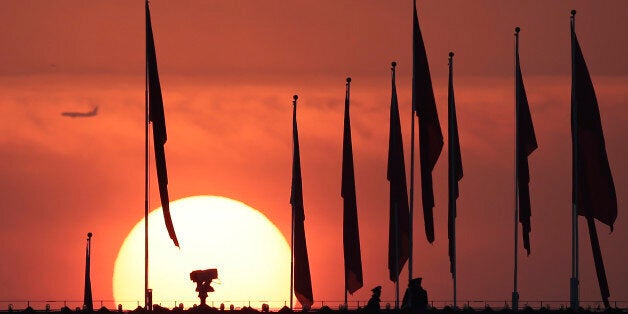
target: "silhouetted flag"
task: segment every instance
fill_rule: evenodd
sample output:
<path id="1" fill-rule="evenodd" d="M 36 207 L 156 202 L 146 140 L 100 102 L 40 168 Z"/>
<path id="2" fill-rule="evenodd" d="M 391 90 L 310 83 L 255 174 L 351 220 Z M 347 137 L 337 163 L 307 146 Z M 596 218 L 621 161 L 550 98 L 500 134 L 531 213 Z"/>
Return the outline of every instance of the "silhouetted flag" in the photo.
<path id="1" fill-rule="evenodd" d="M 90 253 L 89 238 L 88 243 L 86 247 L 86 258 L 85 275 L 84 294 L 84 298 L 83 309 L 87 311 L 93 311 L 93 304 L 91 284 L 90 273 L 90 257 L 91 259 Z"/>
<path id="2" fill-rule="evenodd" d="M 530 254 L 530 245 L 529 234 L 531 230 L 530 220 L 531 214 L 531 210 L 529 186 L 530 179 L 528 161 L 528 156 L 538 147 L 536 139 L 528 103 L 522 76 L 520 65 L 518 47 L 518 38 L 517 36 L 516 55 L 516 129 L 516 143 L 518 180 L 517 185 L 518 193 L 519 215 L 519 220 L 522 225 L 522 229 L 523 243 L 528 255 Z"/>
<path id="3" fill-rule="evenodd" d="M 147 67 L 149 119 L 153 126 L 153 136 L 157 174 L 161 203 L 163 210 L 164 219 L 169 236 L 178 248 L 179 245 L 170 215 L 168 189 L 167 190 L 168 181 L 166 164 L 164 146 L 167 140 L 165 120 L 163 103 L 157 65 L 155 49 L 148 3 L 146 1 L 146 53 Z"/>
<path id="4" fill-rule="evenodd" d="M 460 147 L 457 122 L 455 107 L 455 102 L 453 82 L 453 51 L 450 54 L 449 74 L 448 97 L 448 141 L 449 148 L 448 155 L 449 163 L 448 172 L 449 170 L 448 181 L 449 185 L 448 224 L 449 253 L 450 263 L 450 271 L 454 276 L 455 254 L 455 222 L 457 214 L 456 206 L 456 202 L 459 196 L 459 189 L 458 182 L 463 178 L 463 172 Z"/>
<path id="5" fill-rule="evenodd" d="M 577 172 L 578 184 L 573 188 L 578 190 L 578 199 L 573 201 L 577 204 L 578 214 L 594 218 L 607 225 L 612 229 L 617 216 L 617 202 L 614 184 L 607 156 L 599 109 L 593 85 L 575 32 L 572 32 L 573 41 L 572 107 L 572 132 L 572 139 L 575 145 L 577 141 L 578 150 L 573 152 L 577 155 L 578 163 L 574 165 L 574 172 Z"/>
<path id="6" fill-rule="evenodd" d="M 606 306 L 609 306 L 608 299 L 610 295 L 594 220 L 596 219 L 610 227 L 612 232 L 617 215 L 617 202 L 615 188 L 607 156 L 599 109 L 594 89 L 574 28 L 574 21 L 572 16 L 571 26 L 572 46 L 572 96 L 571 100 L 572 118 L 573 177 L 573 202 L 576 206 L 578 214 L 586 217 L 588 225 L 595 266 L 602 297 Z"/>
<path id="7" fill-rule="evenodd" d="M 409 256 L 409 209 L 402 136 L 397 97 L 395 79 L 395 69 L 396 63 L 393 62 L 392 75 L 392 86 L 388 159 L 387 179 L 390 183 L 390 209 L 389 232 L 389 243 L 388 266 L 390 274 L 390 280 L 396 282 L 403 267 Z"/>
<path id="8" fill-rule="evenodd" d="M 350 117 L 349 109 L 350 101 L 350 85 L 351 79 L 347 78 L 344 120 L 343 151 L 342 170 L 342 180 L 341 195 L 343 198 L 343 234 L 344 258 L 345 274 L 345 287 L 348 292 L 352 294 L 363 286 L 363 279 L 358 221 L 355 183 L 353 159 L 351 134 Z"/>
<path id="9" fill-rule="evenodd" d="M 305 217 L 304 213 L 300 159 L 299 145 L 296 115 L 296 103 L 297 97 L 295 94 L 293 105 L 293 156 L 292 179 L 291 193 L 290 202 L 292 206 L 292 216 L 294 226 L 293 233 L 294 285 L 294 292 L 299 302 L 305 307 L 309 308 L 313 303 L 313 297 L 309 264 L 306 241 L 304 226 Z"/>
<path id="10" fill-rule="evenodd" d="M 413 0 L 414 5 L 413 50 L 413 65 L 412 98 L 413 107 L 419 119 L 419 142 L 420 156 L 422 201 L 424 217 L 426 237 L 431 244 L 434 240 L 433 207 L 435 207 L 432 178 L 432 172 L 439 157 L 444 143 L 436 107 L 427 57 L 418 21 L 416 5 Z"/>

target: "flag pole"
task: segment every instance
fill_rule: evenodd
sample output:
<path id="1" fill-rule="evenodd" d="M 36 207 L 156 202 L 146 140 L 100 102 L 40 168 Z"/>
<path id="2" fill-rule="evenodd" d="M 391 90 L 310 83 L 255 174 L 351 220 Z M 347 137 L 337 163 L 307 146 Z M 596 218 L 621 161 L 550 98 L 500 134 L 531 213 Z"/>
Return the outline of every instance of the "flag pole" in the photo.
<path id="1" fill-rule="evenodd" d="M 515 170 L 514 183 L 514 240 L 514 270 L 513 281 L 512 304 L 512 310 L 517 311 L 518 309 L 519 296 L 518 289 L 518 227 L 519 205 L 519 191 L 518 182 L 519 173 L 518 169 L 519 159 L 519 138 L 518 134 L 519 130 L 519 103 L 518 96 L 520 92 L 519 90 L 518 77 L 516 70 L 516 64 L 518 60 L 519 36 L 520 28 L 516 26 L 515 31 L 515 106 L 515 153 L 514 166 Z"/>
<path id="2" fill-rule="evenodd" d="M 412 120 L 411 125 L 411 136 L 410 169 L 410 184 L 409 207 L 409 250 L 408 273 L 408 283 L 412 280 L 413 272 L 413 224 L 414 186 L 414 178 L 415 144 L 415 117 L 416 109 L 415 105 L 416 99 L 414 93 L 412 95 L 412 112 L 411 116 Z M 414 63 L 413 65 L 412 86 L 414 86 L 415 75 L 414 70 Z M 416 4 L 415 0 L 412 0 L 413 4 L 413 8 L 416 12 Z M 413 35 L 413 56 L 414 54 L 414 33 Z"/>
<path id="3" fill-rule="evenodd" d="M 346 259 L 345 261 L 345 311 L 349 310 L 347 291 L 349 288 L 347 285 L 347 268 Z M 347 104 L 349 103 L 349 99 L 351 95 L 351 78 L 347 76 L 347 84 L 345 84 L 346 88 L 345 92 L 345 96 L 347 100 Z M 343 224 L 343 233 L 344 231 L 345 226 Z M 343 170 L 343 178 L 344 176 L 344 168 Z M 344 151 L 343 152 L 343 159 L 344 157 Z M 344 160 L 343 162 L 343 168 L 344 166 Z M 355 177 L 353 180 L 355 181 Z M 345 259 L 347 258 L 345 255 Z M 344 150 L 344 146 L 343 149 Z"/>
<path id="4" fill-rule="evenodd" d="M 145 247 L 144 280 L 144 308 L 148 310 L 148 273 L 149 263 L 148 259 L 149 255 L 148 224 L 149 202 L 149 171 L 148 167 L 149 161 L 149 119 L 148 86 L 148 81 L 149 79 L 147 54 L 146 53 L 145 72 L 145 180 L 144 184 L 145 190 L 145 204 L 144 208 L 145 220 L 145 234 L 145 242 L 144 240 Z M 145 1 L 146 9 L 146 14 L 149 14 L 148 7 L 148 0 Z M 148 34 L 146 34 L 146 44 L 148 48 Z M 147 23 L 148 16 L 145 16 L 146 22 Z"/>
<path id="5" fill-rule="evenodd" d="M 448 116 L 449 134 L 448 146 L 449 156 L 448 160 L 449 172 L 448 176 L 449 200 L 452 212 L 450 213 L 452 221 L 451 225 L 452 231 L 452 250 L 453 262 L 451 266 L 453 283 L 453 302 L 454 310 L 457 306 L 457 289 L 456 246 L 455 220 L 456 214 L 456 198 L 452 194 L 453 186 L 456 181 L 457 174 L 455 172 L 455 168 L 454 159 L 456 155 L 454 151 L 455 147 L 453 140 L 453 132 L 455 132 L 452 127 L 453 123 L 453 116 L 451 113 L 454 109 L 451 101 L 449 101 L 449 112 Z M 453 59 L 454 53 L 449 51 L 449 76 L 450 84 L 453 84 Z M 449 92 L 453 94 L 453 88 Z M 448 96 L 453 98 L 453 95 Z"/>
<path id="6" fill-rule="evenodd" d="M 572 172 L 573 170 L 572 219 L 572 275 L 570 281 L 570 306 L 573 311 L 579 308 L 579 263 L 578 259 L 579 255 L 578 241 L 578 219 L 577 215 L 578 191 L 578 171 L 576 171 L 579 157 L 578 150 L 578 128 L 577 124 L 578 120 L 578 113 L 577 106 L 572 106 L 572 131 L 574 135 L 573 146 L 573 154 L 572 158 L 573 166 Z M 572 101 L 573 103 L 574 81 L 574 66 L 575 25 L 575 20 L 576 10 L 572 10 L 570 19 L 572 64 Z"/>
<path id="7" fill-rule="evenodd" d="M 91 261 L 91 239 L 93 234 L 90 232 L 87 233 L 86 258 L 85 279 L 83 309 L 84 311 L 93 312 L 93 302 L 91 286 L 91 265 L 90 267 Z"/>
<path id="8" fill-rule="evenodd" d="M 400 275 L 399 266 L 398 261 L 399 263 L 399 242 L 398 219 L 398 206 L 396 202 L 394 205 L 394 210 L 393 215 L 394 219 L 395 241 L 395 298 L 395 310 L 399 310 L 399 279 Z"/>
<path id="9" fill-rule="evenodd" d="M 292 206 L 291 230 L 291 246 L 290 281 L 290 309 L 293 310 L 293 305 L 294 283 L 294 248 L 295 226 L 294 228 L 295 223 L 294 206 Z M 293 95 L 293 119 L 296 119 L 296 107 L 297 103 L 298 95 Z"/>
<path id="10" fill-rule="evenodd" d="M 399 267 L 399 250 L 400 252 L 399 243 L 398 208 L 398 204 L 395 202 L 393 206 L 394 231 L 395 243 L 395 257 L 394 261 L 395 265 L 395 309 L 399 309 L 399 276 L 400 272 Z M 392 79 L 395 83 L 396 75 L 396 67 L 397 63 L 393 61 L 391 64 L 392 68 L 391 67 L 392 73 Z"/>

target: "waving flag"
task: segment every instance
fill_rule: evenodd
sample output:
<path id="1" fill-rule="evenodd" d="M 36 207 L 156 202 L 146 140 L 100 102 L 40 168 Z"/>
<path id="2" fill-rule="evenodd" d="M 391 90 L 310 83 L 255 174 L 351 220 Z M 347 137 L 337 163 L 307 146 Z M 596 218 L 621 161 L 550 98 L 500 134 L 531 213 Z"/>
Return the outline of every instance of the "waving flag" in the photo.
<path id="1" fill-rule="evenodd" d="M 388 162 L 387 178 L 390 184 L 390 208 L 389 231 L 389 249 L 388 260 L 389 276 L 390 280 L 396 282 L 403 266 L 409 257 L 409 208 L 402 137 L 395 80 L 395 69 L 396 63 L 393 62 L 391 105 Z"/>
<path id="2" fill-rule="evenodd" d="M 293 105 L 293 155 L 292 182 L 290 202 L 292 206 L 293 232 L 293 250 L 294 272 L 294 292 L 298 300 L 304 308 L 310 308 L 313 303 L 313 297 L 309 264 L 304 225 L 305 217 L 304 213 L 301 172 L 299 144 L 296 115 L 297 96 L 295 94 Z"/>
<path id="3" fill-rule="evenodd" d="M 343 239 L 344 255 L 345 277 L 345 287 L 348 292 L 352 294 L 363 286 L 363 279 L 360 244 L 358 223 L 356 194 L 352 147 L 350 119 L 349 104 L 350 106 L 350 85 L 351 79 L 347 77 L 344 119 L 343 151 L 342 168 L 342 180 L 341 195 L 343 199 Z"/>
<path id="4" fill-rule="evenodd" d="M 433 210 L 435 205 L 432 178 L 432 172 L 439 157 L 444 143 L 436 107 L 427 57 L 419 25 L 416 4 L 413 0 L 414 7 L 413 32 L 413 69 L 412 92 L 412 107 L 418 116 L 419 124 L 419 141 L 421 176 L 422 202 L 426 237 L 431 244 L 434 240 L 434 233 Z"/>
<path id="5" fill-rule="evenodd" d="M 457 214 L 456 203 L 459 196 L 459 189 L 458 182 L 462 179 L 463 175 L 462 163 L 455 106 L 455 102 L 453 82 L 453 52 L 450 52 L 449 74 L 448 95 L 448 157 L 449 163 L 448 172 L 449 193 L 448 216 L 448 231 L 449 247 L 450 271 L 455 277 L 455 265 L 456 261 L 455 246 L 455 222 Z"/>
<path id="6" fill-rule="evenodd" d="M 171 218 L 169 206 L 168 186 L 168 180 L 164 146 L 167 140 L 163 102 L 157 66 L 156 56 L 149 9 L 147 1 L 146 4 L 146 63 L 148 86 L 147 104 L 149 107 L 149 120 L 152 124 L 154 148 L 157 173 L 161 204 L 163 211 L 164 219 L 169 236 L 178 248 L 179 245 Z"/>
<path id="7" fill-rule="evenodd" d="M 532 121 L 521 71 L 519 58 L 518 43 L 518 37 L 517 35 L 516 48 L 516 74 L 515 78 L 516 84 L 516 129 L 517 175 L 517 180 L 519 215 L 519 221 L 522 225 L 522 229 L 523 243 L 528 255 L 530 254 L 530 245 L 529 234 L 531 230 L 531 222 L 530 224 L 531 210 L 529 186 L 530 178 L 528 160 L 528 156 L 538 147 Z"/>
<path id="8" fill-rule="evenodd" d="M 594 219 L 608 225 L 612 231 L 617 215 L 617 203 L 616 192 L 606 151 L 604 137 L 599 109 L 592 81 L 585 62 L 575 31 L 575 11 L 572 11 L 571 26 L 572 56 L 572 87 L 571 102 L 573 167 L 572 190 L 573 203 L 577 209 L 578 214 L 586 217 L 597 276 L 602 298 L 606 307 L 610 307 L 608 299 L 610 295 Z"/>

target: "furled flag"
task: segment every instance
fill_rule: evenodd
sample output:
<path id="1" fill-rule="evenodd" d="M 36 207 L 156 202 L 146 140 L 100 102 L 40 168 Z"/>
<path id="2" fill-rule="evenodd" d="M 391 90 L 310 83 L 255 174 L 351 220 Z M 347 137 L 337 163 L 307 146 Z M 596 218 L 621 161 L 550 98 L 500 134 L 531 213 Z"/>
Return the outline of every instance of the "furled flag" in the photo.
<path id="1" fill-rule="evenodd" d="M 449 163 L 448 172 L 449 193 L 448 216 L 448 232 L 449 246 L 450 272 L 455 276 L 455 264 L 456 260 L 455 247 L 455 222 L 457 214 L 456 206 L 456 202 L 459 196 L 459 189 L 458 182 L 463 178 L 463 172 L 461 155 L 457 123 L 453 82 L 453 52 L 450 52 L 449 73 L 448 96 L 448 157 Z"/>
<path id="2" fill-rule="evenodd" d="M 352 294 L 363 286 L 363 279 L 359 233 L 356 195 L 354 171 L 351 134 L 350 117 L 349 109 L 350 101 L 350 85 L 351 79 L 347 77 L 344 119 L 343 151 L 342 168 L 342 180 L 341 195 L 343 199 L 343 237 L 344 255 L 345 277 L 345 287 L 348 292 Z"/>
<path id="3" fill-rule="evenodd" d="M 146 55 L 148 83 L 148 96 L 149 119 L 153 126 L 153 137 L 156 165 L 161 203 L 163 211 L 164 219 L 168 233 L 174 244 L 178 247 L 179 245 L 172 221 L 169 208 L 168 183 L 164 146 L 167 140 L 163 102 L 157 66 L 156 56 L 148 2 L 146 2 Z"/>
<path id="4" fill-rule="evenodd" d="M 523 243 L 528 255 L 530 254 L 530 245 L 529 234 L 531 230 L 530 218 L 531 216 L 531 208 L 529 186 L 530 178 L 528 162 L 528 156 L 538 147 L 536 139 L 526 94 L 521 71 L 519 58 L 518 43 L 518 37 L 519 29 L 517 26 L 516 31 L 516 50 L 515 54 L 516 64 L 516 131 L 517 173 L 518 175 L 517 180 L 519 215 L 518 219 L 522 226 Z"/>
<path id="5" fill-rule="evenodd" d="M 294 292 L 298 300 L 304 308 L 310 308 L 313 303 L 313 296 L 307 249 L 304 225 L 305 217 L 304 213 L 300 159 L 299 145 L 296 115 L 297 96 L 295 94 L 293 104 L 293 154 L 292 181 L 290 202 L 292 206 L 293 232 L 293 250 L 294 272 Z"/>
<path id="6" fill-rule="evenodd" d="M 389 232 L 389 248 L 388 261 L 389 275 L 390 280 L 396 282 L 403 266 L 409 257 L 409 209 L 402 136 L 395 80 L 395 69 L 396 63 L 392 62 L 392 89 L 390 119 L 390 125 L 387 178 L 390 183 L 390 209 Z"/>
<path id="7" fill-rule="evenodd" d="M 89 312 L 93 312 L 93 304 L 91 284 L 90 273 L 90 268 L 91 270 L 90 264 L 91 256 L 90 243 L 92 234 L 91 231 L 88 235 L 86 250 L 86 259 L 85 274 L 84 293 L 83 310 Z"/>
<path id="8" fill-rule="evenodd" d="M 437 112 L 425 47 L 422 37 L 417 15 L 416 4 L 413 0 L 414 7 L 413 30 L 413 69 L 412 92 L 412 107 L 418 116 L 419 124 L 419 142 L 420 156 L 422 200 L 426 237 L 431 244 L 434 240 L 434 233 L 433 210 L 435 205 L 434 198 L 432 178 L 432 172 L 439 157 L 444 143 Z"/>
<path id="9" fill-rule="evenodd" d="M 617 203 L 616 192 L 607 156 L 599 109 L 594 89 L 575 31 L 575 11 L 572 11 L 571 26 L 572 54 L 572 83 L 571 104 L 572 126 L 573 170 L 572 190 L 573 202 L 579 215 L 585 216 L 587 220 L 597 275 L 602 297 L 606 306 L 609 307 L 608 299 L 610 295 L 594 220 L 594 218 L 609 226 L 612 232 L 617 215 Z"/>

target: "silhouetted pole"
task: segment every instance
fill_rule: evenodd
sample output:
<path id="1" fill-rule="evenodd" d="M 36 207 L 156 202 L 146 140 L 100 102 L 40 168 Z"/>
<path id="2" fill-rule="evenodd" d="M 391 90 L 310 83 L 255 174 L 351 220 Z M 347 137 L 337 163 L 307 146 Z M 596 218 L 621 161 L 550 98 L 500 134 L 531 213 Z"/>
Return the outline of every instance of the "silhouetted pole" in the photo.
<path id="1" fill-rule="evenodd" d="M 90 263 L 91 265 L 91 240 L 92 234 L 90 231 L 87 235 L 86 257 L 85 280 L 84 294 L 83 309 L 84 311 L 93 312 L 93 302 L 91 286 L 90 270 L 91 268 Z"/>
<path id="2" fill-rule="evenodd" d="M 416 115 L 415 98 L 416 96 L 413 89 L 412 97 L 413 97 L 412 101 L 411 126 L 410 169 L 410 184 L 409 207 L 409 229 L 408 233 L 409 237 L 409 248 L 408 271 L 408 284 L 412 280 L 413 270 L 413 224 L 414 186 L 414 182 L 415 138 L 415 113 Z M 414 55 L 414 25 L 413 27 L 413 36 L 412 40 L 413 54 Z M 413 4 L 413 8 L 416 12 L 416 4 L 415 0 L 412 0 Z M 414 86 L 415 74 L 413 72 L 412 80 L 412 86 Z M 414 22 L 414 15 L 413 17 L 413 24 Z M 414 72 L 414 64 L 413 65 L 413 70 Z M 414 62 L 414 56 L 412 61 Z"/>
<path id="3" fill-rule="evenodd" d="M 348 310 L 348 294 L 346 280 L 345 278 L 345 282 L 344 297 L 344 304 L 345 310 Z"/>
<path id="4" fill-rule="evenodd" d="M 455 309 L 457 306 L 457 291 L 456 242 L 455 222 L 456 212 L 456 197 L 452 194 L 457 178 L 456 168 L 454 160 L 456 157 L 454 138 L 454 134 L 453 133 L 458 131 L 453 129 L 454 119 L 454 115 L 450 114 L 454 111 L 453 105 L 453 101 L 448 101 L 449 108 L 448 109 L 448 123 L 449 127 L 448 134 L 448 152 L 449 172 L 448 176 L 449 190 L 449 201 L 452 207 L 451 213 L 450 213 L 452 221 L 452 250 L 451 254 L 453 255 L 452 271 L 453 287 L 453 305 Z M 453 60 L 454 52 L 449 52 L 449 74 L 450 86 L 453 86 Z M 447 97 L 453 97 L 453 88 L 448 92 L 452 94 Z"/>
<path id="5" fill-rule="evenodd" d="M 348 289 L 346 273 L 346 260 L 345 263 L 345 276 L 344 283 L 345 281 L 344 296 L 344 303 L 345 311 L 348 310 Z M 350 93 L 350 87 L 351 79 L 349 76 L 346 80 L 346 92 L 347 102 L 349 101 Z M 347 256 L 343 257 L 346 258 L 346 257 Z M 344 177 L 344 172 L 343 175 Z"/>
<path id="6" fill-rule="evenodd" d="M 294 207 L 291 212 L 292 217 L 291 220 L 291 257 L 290 288 L 290 308 L 292 311 L 293 307 L 294 281 L 294 238 L 295 222 Z M 296 119 L 296 110 L 298 95 L 293 95 L 293 119 Z"/>
<path id="7" fill-rule="evenodd" d="M 398 219 L 398 206 L 396 202 L 394 205 L 394 219 L 395 241 L 395 271 L 396 275 L 395 286 L 395 309 L 399 309 L 399 275 L 400 275 L 398 263 L 399 259 L 399 242 Z"/>
<path id="8" fill-rule="evenodd" d="M 578 194 L 578 171 L 575 171 L 576 166 L 574 166 L 573 177 L 573 192 L 572 211 L 572 275 L 570 281 L 570 306 L 572 310 L 577 310 L 579 307 L 579 263 L 578 259 L 579 255 L 578 242 L 578 210 L 577 206 Z M 575 58 L 574 54 L 575 48 L 575 18 L 576 10 L 572 10 L 570 21 L 571 36 L 572 76 L 574 75 Z M 577 153 L 579 149 L 578 133 L 578 127 L 572 127 L 572 131 L 574 134 L 573 146 L 574 145 L 572 160 L 573 159 L 573 165 L 579 165 L 579 154 Z M 577 106 L 572 106 L 572 125 L 577 125 L 578 117 L 578 113 Z M 574 81 L 572 78 L 572 98 L 573 100 L 574 85 L 573 87 Z"/>
<path id="9" fill-rule="evenodd" d="M 516 67 L 516 57 L 515 58 L 515 136 L 515 155 L 514 166 L 515 170 L 514 187 L 515 192 L 514 205 L 514 270 L 513 281 L 512 304 L 512 309 L 517 312 L 518 308 L 519 297 L 518 288 L 518 228 L 519 206 L 519 189 L 518 185 L 519 171 L 519 138 L 518 134 L 519 130 L 519 120 L 518 116 L 519 110 L 519 103 L 518 96 L 520 93 L 518 81 L 518 77 Z M 515 27 L 515 57 L 517 56 L 519 41 L 519 37 L 520 27 Z"/>
<path id="10" fill-rule="evenodd" d="M 396 202 L 393 207 L 394 227 L 395 236 L 394 234 L 395 242 L 395 259 L 394 261 L 396 278 L 395 279 L 395 309 L 399 309 L 399 277 L 400 273 L 399 266 L 399 236 L 398 215 L 399 207 Z M 391 64 L 392 68 L 391 69 L 392 71 L 393 83 L 396 79 L 396 67 L 397 63 L 393 61 Z M 411 230 L 410 233 L 411 236 Z"/>
<path id="11" fill-rule="evenodd" d="M 149 114 L 148 91 L 149 80 L 148 63 L 148 35 L 146 32 L 146 43 L 147 49 L 145 57 L 146 58 L 145 67 L 145 206 L 144 210 L 145 218 L 145 250 L 144 295 L 145 298 L 144 303 L 144 308 L 148 310 L 148 274 L 149 262 L 148 229 L 149 198 L 149 125 L 150 119 Z M 148 0 L 144 3 L 148 8 Z M 147 22 L 148 16 L 144 16 Z M 148 9 L 145 13 L 148 14 Z"/>

